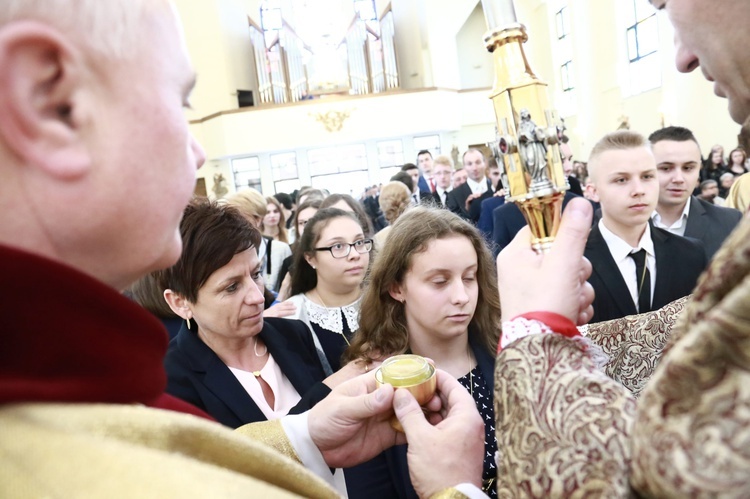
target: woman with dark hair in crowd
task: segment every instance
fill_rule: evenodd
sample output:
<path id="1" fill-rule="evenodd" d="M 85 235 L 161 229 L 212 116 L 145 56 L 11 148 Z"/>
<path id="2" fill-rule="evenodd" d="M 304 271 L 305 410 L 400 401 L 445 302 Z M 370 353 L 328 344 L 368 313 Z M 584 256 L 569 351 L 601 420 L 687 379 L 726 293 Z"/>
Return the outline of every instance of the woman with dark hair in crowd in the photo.
<path id="1" fill-rule="evenodd" d="M 368 270 L 373 241 L 365 236 L 365 231 L 353 213 L 335 208 L 328 208 L 319 210 L 308 223 L 295 251 L 291 275 L 291 301 L 295 304 L 297 312 L 293 317 L 305 322 L 313 333 L 321 362 L 327 373 L 336 372 L 341 364 L 341 357 L 358 325 L 359 306 L 363 280 Z"/>
<path id="2" fill-rule="evenodd" d="M 736 177 L 748 172 L 745 167 L 745 163 L 747 159 L 747 154 L 743 147 L 737 147 L 730 152 L 729 158 L 729 162 L 728 171 Z"/>
<path id="3" fill-rule="evenodd" d="M 234 428 L 249 422 L 275 419 L 292 412 L 304 412 L 330 392 L 331 387 L 363 371 L 353 363 L 327 379 L 317 356 L 313 340 L 307 327 L 299 321 L 263 317 L 263 278 L 256 248 L 261 239 L 260 233 L 236 209 L 203 199 L 194 201 L 186 208 L 180 227 L 183 244 L 181 259 L 173 266 L 162 273 L 160 285 L 171 310 L 186 321 L 171 343 L 164 362 L 168 377 L 167 392 L 200 408 L 225 425 Z"/>
<path id="4" fill-rule="evenodd" d="M 281 192 L 273 195 L 273 196 L 279 203 L 281 207 L 281 212 L 283 213 L 285 222 L 285 227 L 287 230 L 291 229 L 292 218 L 294 214 L 294 206 L 293 199 L 291 195 L 286 193 Z"/>
<path id="5" fill-rule="evenodd" d="M 436 208 L 416 207 L 405 212 L 392 227 L 387 243 L 380 251 L 371 271 L 360 307 L 359 329 L 345 355 L 345 360 L 379 361 L 393 355 L 412 353 L 431 358 L 436 366 L 454 375 L 472 395 L 486 426 L 484 471 L 483 475 L 485 492 L 496 498 L 494 482 L 496 476 L 495 457 L 497 442 L 495 437 L 493 404 L 494 360 L 499 337 L 500 307 L 493 259 L 482 237 L 476 228 L 450 211 Z M 395 484 L 409 484 L 405 445 L 386 451 L 391 454 L 391 478 Z M 416 497 L 414 490 L 409 486 L 399 497 Z"/>
<path id="6" fill-rule="evenodd" d="M 703 168 L 700 173 L 700 181 L 711 179 L 719 182 L 721 175 L 727 172 L 727 168 L 724 161 L 723 152 L 724 151 L 723 147 L 719 145 L 716 145 L 712 147 L 710 155 L 706 160 Z"/>
<path id="7" fill-rule="evenodd" d="M 277 282 L 278 284 L 277 290 L 279 300 L 284 300 L 290 296 L 291 278 L 289 273 L 293 264 L 294 254 L 298 245 L 298 240 L 304 232 L 305 227 L 307 223 L 317 212 L 320 208 L 321 200 L 316 198 L 312 198 L 299 205 L 293 219 L 292 231 L 296 239 L 291 245 L 292 254 L 283 261 L 281 265 Z"/>
<path id="8" fill-rule="evenodd" d="M 285 243 L 289 244 L 286 227 L 286 220 L 281 203 L 275 198 L 270 196 L 266 197 L 267 209 L 261 225 L 263 235 L 269 238 Z"/>
<path id="9" fill-rule="evenodd" d="M 351 195 L 335 193 L 326 197 L 322 202 L 320 208 L 323 209 L 332 207 L 351 212 L 355 214 L 361 225 L 367 238 L 371 238 L 374 234 L 373 228 L 370 219 L 361 203 L 354 199 Z"/>

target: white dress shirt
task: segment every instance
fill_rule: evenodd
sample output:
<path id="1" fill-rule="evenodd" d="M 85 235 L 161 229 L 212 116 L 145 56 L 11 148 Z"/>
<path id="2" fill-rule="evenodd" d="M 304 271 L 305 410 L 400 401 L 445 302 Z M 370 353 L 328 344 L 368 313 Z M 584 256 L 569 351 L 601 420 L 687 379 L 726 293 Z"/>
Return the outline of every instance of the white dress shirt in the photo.
<path id="1" fill-rule="evenodd" d="M 668 231 L 676 235 L 684 237 L 688 217 L 692 198 L 688 198 L 682 213 L 680 217 L 670 226 L 666 226 L 662 221 L 662 218 L 656 210 L 652 215 L 652 219 L 654 226 Z"/>
<path id="2" fill-rule="evenodd" d="M 262 387 L 256 376 L 251 372 L 227 366 L 269 421 L 274 420 L 286 415 L 301 399 L 300 395 L 269 353 L 267 362 L 260 371 L 261 377 L 270 387 L 274 395 L 274 408 L 269 405 L 263 393 Z"/>
<path id="3" fill-rule="evenodd" d="M 637 310 L 638 310 L 638 286 L 635 261 L 629 255 L 642 249 L 647 252 L 646 264 L 650 274 L 650 280 L 651 290 L 650 295 L 652 304 L 655 287 L 656 277 L 656 265 L 654 245 L 651 236 L 649 227 L 647 226 L 636 248 L 632 247 L 621 238 L 606 228 L 603 220 L 599 220 L 599 229 L 618 268 L 627 286 Z"/>
<path id="4" fill-rule="evenodd" d="M 486 177 L 483 177 L 478 183 L 470 178 L 467 178 L 467 183 L 471 189 L 472 194 L 482 194 L 486 192 L 488 188 Z"/>

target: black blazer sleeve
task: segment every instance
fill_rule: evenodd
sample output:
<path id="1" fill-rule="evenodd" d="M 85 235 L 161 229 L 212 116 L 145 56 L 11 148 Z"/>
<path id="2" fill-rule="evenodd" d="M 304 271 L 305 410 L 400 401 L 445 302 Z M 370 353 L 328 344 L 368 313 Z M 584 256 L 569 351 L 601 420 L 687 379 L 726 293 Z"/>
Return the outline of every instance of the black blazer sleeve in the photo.
<path id="1" fill-rule="evenodd" d="M 461 196 L 460 191 L 462 191 L 462 185 L 448 193 L 446 197 L 446 208 L 452 212 L 457 214 L 463 217 L 463 218 L 467 218 L 467 214 L 461 205 L 462 205 L 467 196 Z"/>

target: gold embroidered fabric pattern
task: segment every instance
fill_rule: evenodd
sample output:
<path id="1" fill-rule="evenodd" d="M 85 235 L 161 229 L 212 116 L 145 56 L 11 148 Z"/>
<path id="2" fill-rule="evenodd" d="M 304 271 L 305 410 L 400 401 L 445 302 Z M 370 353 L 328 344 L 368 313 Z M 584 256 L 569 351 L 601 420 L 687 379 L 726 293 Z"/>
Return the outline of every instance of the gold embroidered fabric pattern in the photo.
<path id="1" fill-rule="evenodd" d="M 640 400 L 633 440 L 634 457 L 632 483 L 635 489 L 646 496 L 665 497 L 750 497 L 750 457 L 745 444 L 750 438 L 750 334 L 750 222 L 746 217 L 725 242 L 702 277 L 661 361 Z"/>
<path id="2" fill-rule="evenodd" d="M 658 311 L 590 326 L 586 335 L 609 355 L 610 361 L 605 370 L 612 379 L 594 371 L 585 352 L 572 341 L 559 335 L 540 335 L 527 337 L 502 350 L 496 361 L 495 396 L 499 453 L 498 488 L 500 497 L 630 497 L 635 493 L 645 497 L 750 497 L 750 454 L 745 443 L 750 440 L 750 249 L 750 220 L 744 219 L 719 250 L 691 296 L 672 303 Z M 635 396 L 641 395 L 636 409 Z"/>
<path id="3" fill-rule="evenodd" d="M 227 497 L 238 498 L 337 497 L 337 493 L 316 476 L 266 446 L 219 425 L 188 415 L 137 406 L 97 404 L 17 404 L 0 407 L 0 426 L 4 429 L 0 442 L 0 498 L 45 497 L 103 497 L 184 498 Z"/>
<path id="4" fill-rule="evenodd" d="M 627 389 L 598 370 L 577 342 L 558 334 L 531 335 L 513 343 L 499 353 L 496 363 L 495 380 L 495 412 L 497 420 L 496 430 L 498 446 L 498 498 L 529 497 L 626 497 L 629 491 L 628 474 L 630 459 L 630 436 L 635 414 L 635 398 Z"/>
<path id="5" fill-rule="evenodd" d="M 627 388 L 637 399 L 649 381 L 661 358 L 664 349 L 676 324 L 686 305 L 689 297 L 684 297 L 670 303 L 658 310 L 589 325 L 585 334 L 594 343 L 600 346 L 609 359 L 604 370 L 607 375 Z"/>

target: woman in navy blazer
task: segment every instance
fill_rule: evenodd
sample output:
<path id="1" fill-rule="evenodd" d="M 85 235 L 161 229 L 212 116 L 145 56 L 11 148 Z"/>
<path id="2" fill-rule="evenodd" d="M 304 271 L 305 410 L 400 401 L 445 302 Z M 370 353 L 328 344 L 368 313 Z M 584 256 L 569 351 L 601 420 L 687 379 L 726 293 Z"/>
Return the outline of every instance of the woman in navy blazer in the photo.
<path id="1" fill-rule="evenodd" d="M 219 356 L 200 339 L 196 333 L 189 330 L 184 323 L 176 338 L 171 341 L 164 363 L 168 376 L 167 392 L 204 410 L 222 424 L 234 428 L 250 422 L 267 420 L 266 416 Z M 325 376 L 315 353 L 315 348 L 306 325 L 300 321 L 266 317 L 259 337 L 294 388 L 303 398 L 288 411 L 293 414 L 301 413 L 309 409 L 330 392 L 330 388 L 322 382 Z"/>
<path id="2" fill-rule="evenodd" d="M 416 207 L 403 214 L 392 227 L 387 244 L 379 253 L 371 272 L 369 284 L 362 299 L 359 327 L 347 352 L 347 359 L 360 359 L 366 362 L 408 352 L 431 358 L 437 367 L 455 376 L 471 394 L 485 423 L 484 467 L 482 471 L 485 493 L 496 498 L 495 478 L 497 473 L 495 465 L 496 442 L 493 400 L 494 358 L 499 336 L 500 308 L 493 259 L 483 239 L 474 226 L 449 211 L 434 208 Z M 384 452 L 387 465 L 386 474 L 373 482 L 391 480 L 399 498 L 417 498 L 409 478 L 406 456 L 407 446 L 398 446 Z M 436 459 L 450 459 L 450 456 L 436 456 Z"/>
<path id="3" fill-rule="evenodd" d="M 291 412 L 303 412 L 327 395 L 335 384 L 362 371 L 353 364 L 326 380 L 309 331 L 302 322 L 282 319 L 264 319 L 263 278 L 256 248 L 260 241 L 260 233 L 236 209 L 204 200 L 196 200 L 186 208 L 180 228 L 183 244 L 182 256 L 174 266 L 161 274 L 160 281 L 166 299 L 172 310 L 187 322 L 170 344 L 165 363 L 168 379 L 167 392 L 204 410 L 220 422 L 233 428 L 251 422 L 277 418 Z"/>

